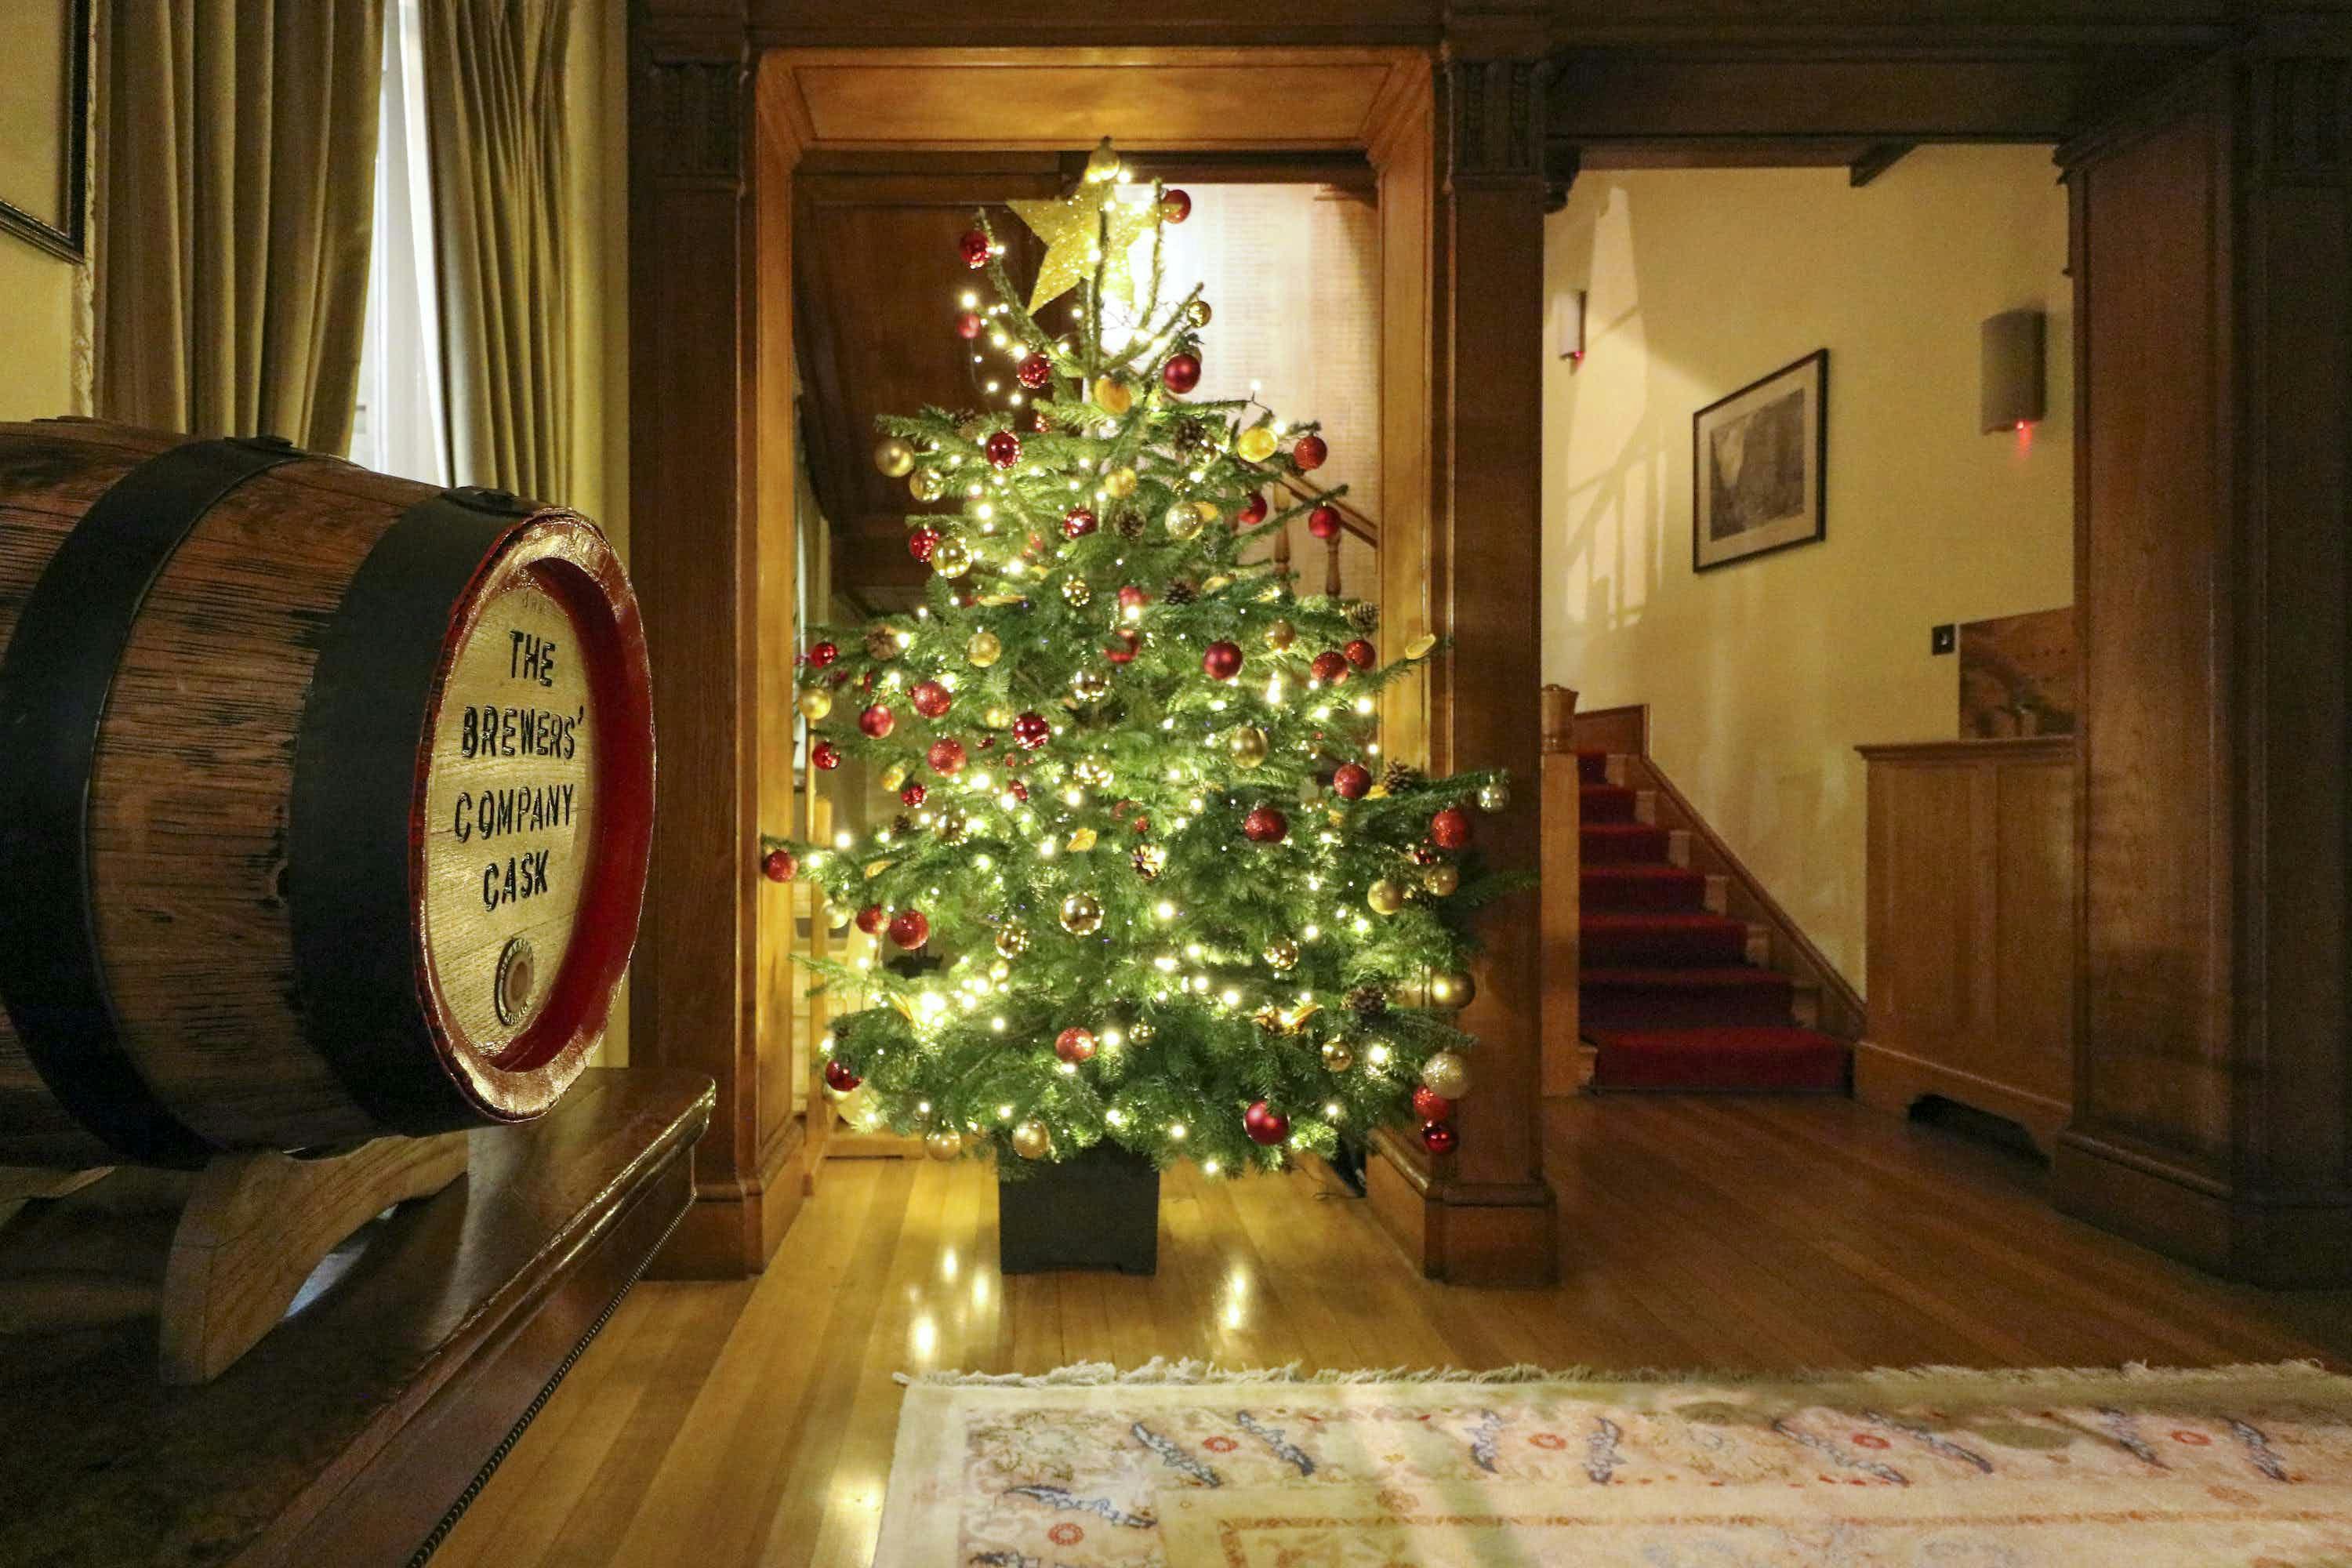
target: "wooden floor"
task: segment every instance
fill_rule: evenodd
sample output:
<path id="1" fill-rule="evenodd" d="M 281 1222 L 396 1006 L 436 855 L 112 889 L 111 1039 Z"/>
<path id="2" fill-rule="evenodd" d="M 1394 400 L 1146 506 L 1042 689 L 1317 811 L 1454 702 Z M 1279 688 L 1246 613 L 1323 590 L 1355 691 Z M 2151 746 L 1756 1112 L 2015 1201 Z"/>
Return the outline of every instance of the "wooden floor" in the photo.
<path id="1" fill-rule="evenodd" d="M 2352 1293 L 2276 1295 L 2225 1285 L 2053 1214 L 2040 1199 L 2040 1168 L 2028 1159 L 1836 1100 L 1568 1099 L 1549 1108 L 1547 1164 L 1560 1197 L 1561 1285 L 1541 1292 L 1443 1289 L 1415 1277 L 1360 1202 L 1327 1192 L 1314 1176 L 1213 1182 L 1181 1171 L 1164 1185 L 1160 1273 L 1150 1280 L 1087 1275 L 1001 1278 L 995 1268 L 993 1180 L 986 1164 L 835 1160 L 764 1278 L 746 1284 L 644 1284 L 622 1307 L 436 1558 L 436 1568 L 670 1563 L 865 1566 L 875 1541 L 900 1398 L 894 1372 L 942 1367 L 1034 1372 L 1085 1359 L 1135 1364 L 1160 1353 L 1236 1364 L 1675 1367 L 1758 1370 L 1895 1364 L 2207 1364 L 2306 1356 L 2352 1361 Z"/>

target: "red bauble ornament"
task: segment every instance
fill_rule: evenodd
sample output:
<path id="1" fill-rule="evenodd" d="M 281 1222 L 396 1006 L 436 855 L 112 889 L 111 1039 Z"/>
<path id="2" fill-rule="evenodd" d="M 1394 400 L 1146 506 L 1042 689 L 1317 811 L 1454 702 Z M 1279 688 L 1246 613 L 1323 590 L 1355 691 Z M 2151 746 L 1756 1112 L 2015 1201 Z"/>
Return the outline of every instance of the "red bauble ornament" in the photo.
<path id="1" fill-rule="evenodd" d="M 798 871 L 795 858 L 788 850 L 778 848 L 767 852 L 761 861 L 762 874 L 771 881 L 783 883 L 792 881 Z"/>
<path id="2" fill-rule="evenodd" d="M 919 947 L 927 941 L 929 933 L 929 920 L 918 910 L 908 909 L 901 911 L 890 920 L 887 928 L 889 939 L 899 947 L 909 950 Z"/>
<path id="3" fill-rule="evenodd" d="M 1024 387 L 1034 390 L 1045 387 L 1052 378 L 1052 364 L 1044 355 L 1033 353 L 1021 361 L 1016 369 L 1017 377 Z"/>
<path id="4" fill-rule="evenodd" d="M 1029 789 L 1024 781 L 1016 779 L 1008 781 L 1005 791 L 1017 802 L 1026 803 L 1030 796 Z"/>
<path id="5" fill-rule="evenodd" d="M 965 231 L 959 240 L 959 252 L 968 267 L 976 270 L 985 266 L 990 258 L 991 243 L 985 232 L 976 227 Z"/>
<path id="6" fill-rule="evenodd" d="M 1302 437 L 1295 444 L 1292 453 L 1293 461 L 1297 470 L 1307 471 L 1318 468 L 1327 460 L 1328 453 L 1328 444 L 1318 435 L 1310 434 Z"/>
<path id="7" fill-rule="evenodd" d="M 1097 1054 L 1097 1040 L 1090 1030 L 1080 1026 L 1071 1026 L 1061 1031 L 1055 1041 L 1055 1050 L 1058 1058 L 1065 1063 L 1076 1064 L 1089 1060 Z"/>
<path id="8" fill-rule="evenodd" d="M 1337 650 L 1327 650 L 1317 655 L 1311 664 L 1311 672 L 1314 678 L 1328 684 L 1334 684 L 1345 680 L 1350 672 L 1350 667 L 1344 654 Z"/>
<path id="9" fill-rule="evenodd" d="M 1168 188 L 1163 192 L 1161 201 L 1163 221 L 1172 224 L 1181 224 L 1189 217 L 1192 205 L 1192 199 L 1187 192 L 1180 188 Z"/>
<path id="10" fill-rule="evenodd" d="M 1148 834 L 1150 829 L 1150 822 L 1149 816 L 1139 814 L 1130 824 L 1132 830 L 1139 835 Z"/>
<path id="11" fill-rule="evenodd" d="M 952 705 L 952 695 L 945 685 L 935 679 L 926 679 L 909 689 L 909 701 L 919 713 L 927 718 L 937 719 L 947 713 Z"/>
<path id="12" fill-rule="evenodd" d="M 1424 1085 L 1415 1085 L 1412 1092 L 1411 1102 L 1414 1114 L 1425 1122 L 1445 1122 L 1449 1118 L 1454 1103 L 1449 1100 L 1437 1094 Z"/>
<path id="13" fill-rule="evenodd" d="M 967 310 L 957 315 L 955 325 L 958 335 L 967 340 L 976 340 L 983 331 L 985 325 L 984 320 L 978 311 Z"/>
<path id="14" fill-rule="evenodd" d="M 1024 750 L 1034 751 L 1045 745 L 1052 735 L 1051 725 L 1043 716 L 1034 712 L 1025 712 L 1016 717 L 1012 727 L 1012 731 L 1016 743 Z"/>
<path id="15" fill-rule="evenodd" d="M 1286 837 L 1288 826 L 1286 817 L 1278 810 L 1270 806 L 1261 805 L 1252 809 L 1244 817 L 1243 826 L 1244 836 L 1253 842 L 1263 844 L 1279 842 Z"/>
<path id="16" fill-rule="evenodd" d="M 903 786 L 899 793 L 902 804 L 911 809 L 921 806 L 927 795 L 927 788 L 920 781 L 910 781 Z"/>
<path id="17" fill-rule="evenodd" d="M 1368 794 L 1372 784 L 1372 776 L 1369 770 L 1360 764 L 1348 762 L 1336 769 L 1333 777 L 1333 790 L 1343 798 L 1349 800 L 1360 799 Z"/>
<path id="18" fill-rule="evenodd" d="M 1252 1102 L 1244 1114 L 1245 1134 L 1255 1142 L 1264 1146 L 1271 1146 L 1280 1142 L 1288 1135 L 1289 1122 L 1287 1118 L 1273 1110 L 1264 1100 Z"/>
<path id="19" fill-rule="evenodd" d="M 830 641 L 821 641 L 812 646 L 807 652 L 807 661 L 812 667 L 824 668 L 832 665 L 839 655 L 837 646 Z"/>
<path id="20" fill-rule="evenodd" d="M 1062 526 L 1066 537 L 1074 540 L 1091 534 L 1097 529 L 1097 515 L 1088 507 L 1074 506 L 1066 512 Z"/>
<path id="21" fill-rule="evenodd" d="M 1409 852 L 1409 857 L 1415 865 L 1426 867 L 1436 864 L 1442 859 L 1442 856 L 1433 845 L 1424 840 L 1414 845 Z"/>
<path id="22" fill-rule="evenodd" d="M 1202 363 L 1197 356 L 1189 353 L 1180 353 L 1170 357 L 1162 365 L 1161 379 L 1168 391 L 1180 395 L 1191 392 L 1198 384 L 1202 372 Z"/>
<path id="23" fill-rule="evenodd" d="M 987 460 L 992 466 L 1001 469 L 1009 469 L 1019 462 L 1022 451 L 1020 437 L 1009 429 L 993 433 L 987 439 L 984 449 Z"/>
<path id="24" fill-rule="evenodd" d="M 1328 541 L 1337 537 L 1341 530 L 1341 519 L 1337 508 L 1322 503 L 1310 510 L 1307 520 L 1308 531 L 1317 539 Z"/>
<path id="25" fill-rule="evenodd" d="M 1369 640 L 1359 638 L 1351 640 L 1344 646 L 1342 652 L 1349 664 L 1358 670 L 1370 669 L 1377 661 L 1376 648 Z"/>
<path id="26" fill-rule="evenodd" d="M 1219 640 L 1209 645 L 1202 654 L 1202 668 L 1212 678 L 1220 681 L 1233 679 L 1241 670 L 1244 661 L 1243 652 L 1237 645 L 1230 641 Z"/>
<path id="27" fill-rule="evenodd" d="M 831 771 L 838 767 L 841 758 L 838 749 L 831 741 L 819 741 L 811 748 L 811 761 L 814 766 L 823 771 Z"/>
<path id="28" fill-rule="evenodd" d="M 1420 1136 L 1425 1149 L 1433 1154 L 1442 1155 L 1453 1152 L 1458 1144 L 1458 1137 L 1454 1128 L 1448 1122 L 1433 1121 L 1422 1126 Z"/>
<path id="29" fill-rule="evenodd" d="M 868 707 L 861 712 L 858 721 L 860 730 L 869 737 L 878 739 L 886 737 L 891 732 L 895 725 L 895 714 L 887 705 L 877 703 Z"/>
<path id="30" fill-rule="evenodd" d="M 943 774 L 952 774 L 961 770 L 966 762 L 966 752 L 962 742 L 952 737 L 942 737 L 934 741 L 927 750 L 926 760 L 934 772 Z"/>
<path id="31" fill-rule="evenodd" d="M 940 538 L 940 531 L 928 526 L 919 526 L 908 532 L 907 542 L 909 553 L 919 562 L 929 563 Z"/>
<path id="32" fill-rule="evenodd" d="M 836 1092 L 845 1094 L 859 1087 L 863 1080 L 843 1063 L 836 1059 L 826 1062 L 824 1071 L 825 1084 Z"/>
<path id="33" fill-rule="evenodd" d="M 1263 493 L 1253 492 L 1234 517 L 1234 522 L 1236 529 L 1255 526 L 1264 521 L 1268 514 L 1268 506 Z"/>
<path id="34" fill-rule="evenodd" d="M 1440 849 L 1459 851 L 1471 842 L 1473 832 L 1471 820 L 1466 813 L 1456 807 L 1449 806 L 1436 813 L 1431 820 L 1429 837 Z"/>
<path id="35" fill-rule="evenodd" d="M 1137 657 L 1141 642 L 1140 634 L 1131 629 L 1118 628 L 1111 631 L 1112 644 L 1104 648 L 1105 658 L 1115 665 L 1123 665 L 1130 662 Z"/>
<path id="36" fill-rule="evenodd" d="M 882 931 L 888 922 L 886 910 L 880 904 L 869 904 L 859 910 L 856 918 L 856 923 L 860 931 L 869 935 L 876 935 Z"/>
<path id="37" fill-rule="evenodd" d="M 1151 603 L 1151 596 L 1148 591 L 1139 585 L 1129 584 L 1119 587 L 1117 596 L 1118 602 L 1123 609 L 1137 609 Z"/>

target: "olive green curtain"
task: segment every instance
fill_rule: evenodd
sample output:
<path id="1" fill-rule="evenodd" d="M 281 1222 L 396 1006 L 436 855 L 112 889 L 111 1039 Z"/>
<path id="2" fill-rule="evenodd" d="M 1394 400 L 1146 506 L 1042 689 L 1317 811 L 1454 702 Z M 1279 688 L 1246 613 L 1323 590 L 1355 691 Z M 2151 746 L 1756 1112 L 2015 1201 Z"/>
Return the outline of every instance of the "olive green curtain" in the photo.
<path id="1" fill-rule="evenodd" d="M 541 499 L 561 499 L 570 484 L 573 420 L 567 233 L 564 225 L 567 138 L 564 72 L 572 0 L 421 0 L 425 89 L 453 474 L 459 483 L 491 485 Z"/>
<path id="2" fill-rule="evenodd" d="M 104 231 L 99 236 L 97 408 L 103 416 L 199 434 L 279 434 L 312 449 L 342 453 L 352 436 L 369 275 L 384 0 L 111 0 L 100 106 L 104 133 Z"/>

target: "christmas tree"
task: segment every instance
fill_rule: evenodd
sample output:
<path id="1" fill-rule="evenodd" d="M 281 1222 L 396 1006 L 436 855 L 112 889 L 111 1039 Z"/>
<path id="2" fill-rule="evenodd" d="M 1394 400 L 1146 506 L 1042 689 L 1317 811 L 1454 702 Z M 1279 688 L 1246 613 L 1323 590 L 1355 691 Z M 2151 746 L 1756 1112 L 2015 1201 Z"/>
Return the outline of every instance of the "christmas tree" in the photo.
<path id="1" fill-rule="evenodd" d="M 1192 401 L 1212 308 L 1196 290 L 1163 302 L 1159 227 L 1190 213 L 1185 193 L 1129 184 L 1107 142 L 1074 196 L 1013 206 L 1050 247 L 1024 306 L 985 213 L 961 240 L 962 259 L 994 288 L 992 306 L 970 294 L 958 330 L 1007 353 L 1018 388 L 998 410 L 885 418 L 876 462 L 933 510 L 908 517 L 908 548 L 933 569 L 923 607 L 855 628 L 821 629 L 803 656 L 800 699 L 816 768 L 867 758 L 905 808 L 887 826 L 832 847 L 765 839 L 767 874 L 816 879 L 831 921 L 873 939 L 855 959 L 806 962 L 860 1005 L 835 1020 L 825 1074 L 835 1090 L 865 1087 L 883 1119 L 945 1159 L 981 1146 L 1052 1160 L 1108 1139 L 1161 1163 L 1190 1157 L 1209 1173 L 1281 1165 L 1286 1144 L 1328 1153 L 1381 1123 L 1411 1121 L 1433 1152 L 1454 1147 L 1450 1102 L 1467 1090 L 1468 911 L 1525 879 L 1487 870 L 1471 847 L 1475 811 L 1507 805 L 1506 780 L 1493 773 L 1433 780 L 1378 754 L 1374 695 L 1431 647 L 1381 661 L 1373 605 L 1297 593 L 1265 549 L 1274 531 L 1302 513 L 1323 534 L 1339 494 L 1306 479 L 1328 456 L 1314 425 L 1283 426 L 1255 402 Z M 1072 330 L 1048 332 L 1038 312 L 1075 289 Z M 1132 288 L 1129 243 L 1147 236 L 1149 286 Z"/>

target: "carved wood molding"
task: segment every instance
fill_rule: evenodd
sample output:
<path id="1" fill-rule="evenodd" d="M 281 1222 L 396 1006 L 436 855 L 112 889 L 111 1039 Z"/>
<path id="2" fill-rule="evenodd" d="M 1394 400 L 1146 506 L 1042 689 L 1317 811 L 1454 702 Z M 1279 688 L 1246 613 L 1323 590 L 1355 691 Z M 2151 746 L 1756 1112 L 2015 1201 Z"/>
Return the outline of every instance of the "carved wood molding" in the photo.
<path id="1" fill-rule="evenodd" d="M 633 106 L 632 143 L 643 149 L 648 172 L 656 179 L 677 183 L 740 184 L 745 174 L 744 134 L 747 62 L 740 53 L 731 57 L 671 57 L 653 47 L 641 54 L 636 69 L 638 87 Z"/>
<path id="2" fill-rule="evenodd" d="M 1452 183 L 1535 182 L 1544 178 L 1544 84 L 1549 67 L 1539 56 L 1464 58 L 1449 49 L 1440 64 L 1447 119 L 1448 175 Z"/>
<path id="3" fill-rule="evenodd" d="M 2352 39 L 2338 39 L 2331 51 L 2259 52 L 2248 62 L 2248 155 L 2258 176 L 2271 182 L 2338 184 L 2352 177 Z"/>

